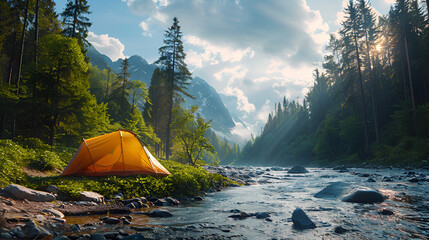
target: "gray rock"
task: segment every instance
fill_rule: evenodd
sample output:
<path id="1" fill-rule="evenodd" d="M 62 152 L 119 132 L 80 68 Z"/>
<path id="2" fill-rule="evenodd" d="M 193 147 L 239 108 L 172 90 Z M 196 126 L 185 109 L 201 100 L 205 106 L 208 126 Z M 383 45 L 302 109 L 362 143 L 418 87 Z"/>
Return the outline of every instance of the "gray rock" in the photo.
<path id="1" fill-rule="evenodd" d="M 110 224 L 116 224 L 120 223 L 120 220 L 117 218 L 108 218 L 104 220 L 105 223 Z"/>
<path id="2" fill-rule="evenodd" d="M 166 202 L 170 203 L 172 205 L 179 205 L 180 203 L 178 200 L 170 197 L 166 197 L 168 198 L 165 198 Z"/>
<path id="3" fill-rule="evenodd" d="M 70 240 L 68 237 L 64 236 L 59 236 L 57 237 L 56 237 L 52 240 Z"/>
<path id="4" fill-rule="evenodd" d="M 58 194 L 60 191 L 58 187 L 53 185 L 49 185 L 46 189 L 47 192 L 55 194 Z"/>
<path id="5" fill-rule="evenodd" d="M 80 225 L 76 224 L 73 224 L 75 225 L 72 225 L 71 229 L 74 233 L 75 232 L 81 231 L 81 229 Z"/>
<path id="6" fill-rule="evenodd" d="M 20 227 L 16 227 L 10 231 L 10 235 L 11 234 L 16 237 L 19 238 L 24 238 L 25 236 L 25 235 L 21 228 Z"/>
<path id="7" fill-rule="evenodd" d="M 143 235 L 139 234 L 134 234 L 127 236 L 121 239 L 124 240 L 144 240 L 146 239 Z"/>
<path id="8" fill-rule="evenodd" d="M 292 214 L 292 218 L 293 226 L 297 229 L 301 230 L 308 229 L 313 229 L 317 227 L 315 225 L 311 220 L 301 208 L 296 208 Z"/>
<path id="9" fill-rule="evenodd" d="M 53 215 L 56 217 L 60 218 L 64 218 L 64 214 L 61 212 L 57 210 L 50 208 L 48 209 L 44 209 L 43 212 L 52 214 Z"/>
<path id="10" fill-rule="evenodd" d="M 15 238 L 9 233 L 4 232 L 6 233 L 0 233 L 0 239 L 10 239 Z"/>
<path id="11" fill-rule="evenodd" d="M 360 187 L 348 195 L 343 198 L 342 201 L 346 202 L 359 203 L 376 203 L 383 202 L 384 198 L 382 194 L 372 189 L 365 187 Z"/>
<path id="12" fill-rule="evenodd" d="M 153 210 L 149 212 L 148 211 L 147 215 L 153 217 L 170 217 L 174 216 L 168 211 L 164 210 Z"/>
<path id="13" fill-rule="evenodd" d="M 114 195 L 113 198 L 114 199 L 121 200 L 125 197 L 124 196 L 122 193 L 118 193 Z"/>
<path id="14" fill-rule="evenodd" d="M 270 215 L 266 212 L 256 212 L 255 216 L 256 216 L 257 219 L 265 219 L 270 217 Z"/>
<path id="15" fill-rule="evenodd" d="M 118 234 L 119 236 L 119 233 L 117 232 L 106 232 L 102 234 L 104 235 L 103 236 L 107 239 L 115 239 Z"/>
<path id="16" fill-rule="evenodd" d="M 342 228 L 344 227 L 338 226 L 336 228 L 335 226 L 334 232 L 338 234 L 342 234 L 348 231 L 349 230 Z"/>
<path id="17" fill-rule="evenodd" d="M 94 192 L 86 191 L 81 191 L 83 192 L 79 192 L 79 199 L 82 201 L 88 201 L 92 202 L 101 203 L 104 201 L 104 196 L 100 194 Z"/>
<path id="18" fill-rule="evenodd" d="M 62 218 L 55 218 L 57 217 L 51 219 L 53 220 L 60 223 L 66 223 L 66 220 Z"/>
<path id="19" fill-rule="evenodd" d="M 204 201 L 204 198 L 201 196 L 195 196 L 191 198 L 195 201 Z"/>
<path id="20" fill-rule="evenodd" d="M 98 233 L 95 233 L 91 235 L 91 240 L 106 240 L 106 239 L 103 235 Z"/>
<path id="21" fill-rule="evenodd" d="M 384 209 L 378 212 L 381 214 L 384 215 L 392 215 L 395 213 L 393 211 L 386 209 Z"/>
<path id="22" fill-rule="evenodd" d="M 30 201 L 43 202 L 50 202 L 55 200 L 55 196 L 52 194 L 47 192 L 39 191 L 27 188 L 23 186 L 15 184 L 12 184 L 7 186 L 1 191 L 1 195 L 15 199 L 19 200 L 23 200 L 26 199 Z"/>
<path id="23" fill-rule="evenodd" d="M 47 230 L 43 227 L 36 223 L 32 221 L 33 222 L 29 222 L 24 226 L 26 238 L 33 239 L 42 239 L 48 236 L 52 236 L 52 233 Z"/>
<path id="24" fill-rule="evenodd" d="M 377 182 L 372 178 L 368 178 L 366 182 Z"/>
<path id="25" fill-rule="evenodd" d="M 137 231 L 151 231 L 154 229 L 150 227 L 135 226 L 131 226 L 131 228 Z"/>
<path id="26" fill-rule="evenodd" d="M 326 187 L 314 195 L 315 198 L 333 199 L 337 199 L 342 195 L 343 195 L 349 185 L 348 183 L 340 182 L 335 182 L 330 184 Z"/>
<path id="27" fill-rule="evenodd" d="M 305 168 L 301 166 L 295 166 L 291 168 L 287 173 L 294 174 L 308 173 L 309 171 Z"/>

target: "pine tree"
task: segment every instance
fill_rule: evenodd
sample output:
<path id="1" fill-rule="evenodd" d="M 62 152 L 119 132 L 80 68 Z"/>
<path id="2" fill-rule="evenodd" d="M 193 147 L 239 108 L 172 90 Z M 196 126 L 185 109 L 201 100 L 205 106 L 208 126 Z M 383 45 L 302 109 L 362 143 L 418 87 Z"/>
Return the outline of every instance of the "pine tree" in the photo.
<path id="1" fill-rule="evenodd" d="M 186 91 L 186 85 L 189 85 L 189 80 L 191 80 L 191 75 L 184 60 L 185 60 L 186 55 L 184 51 L 182 39 L 182 31 L 181 33 L 178 19 L 175 17 L 172 25 L 169 29 L 165 31 L 164 38 L 164 46 L 159 48 L 160 57 L 156 62 L 157 64 L 161 64 L 164 75 L 167 81 L 167 96 L 165 96 L 168 100 L 168 117 L 165 142 L 166 146 L 165 151 L 167 160 L 169 159 L 171 144 L 170 134 L 171 134 L 170 126 L 172 121 L 172 112 L 174 100 L 183 101 L 181 94 L 191 97 Z"/>
<path id="2" fill-rule="evenodd" d="M 128 71 L 129 66 L 128 59 L 129 58 L 125 58 L 123 62 L 121 64 L 121 71 L 118 75 L 118 79 L 122 90 L 121 93 L 121 105 L 124 106 L 127 99 L 126 92 L 127 87 L 128 83 L 128 78 L 130 77 L 130 73 Z"/>
<path id="3" fill-rule="evenodd" d="M 360 90 L 362 110 L 363 115 L 365 139 L 364 154 L 368 158 L 370 150 L 369 147 L 369 138 L 368 127 L 367 112 L 366 107 L 364 90 L 362 73 L 361 68 L 360 50 L 358 39 L 362 38 L 362 26 L 363 22 L 362 17 L 359 13 L 358 8 L 352 0 L 350 0 L 348 5 L 345 11 L 346 15 L 346 20 L 342 23 L 343 27 L 342 31 L 346 39 L 350 39 L 353 43 L 355 48 L 354 53 L 355 53 L 358 75 L 359 82 L 358 82 Z"/>
<path id="4" fill-rule="evenodd" d="M 63 31 L 64 35 L 70 37 L 77 38 L 80 46 L 83 50 L 84 45 L 89 45 L 89 43 L 86 39 L 88 35 L 88 28 L 93 24 L 89 20 L 85 15 L 91 14 L 87 0 L 68 0 L 66 7 L 62 13 L 64 29 Z"/>

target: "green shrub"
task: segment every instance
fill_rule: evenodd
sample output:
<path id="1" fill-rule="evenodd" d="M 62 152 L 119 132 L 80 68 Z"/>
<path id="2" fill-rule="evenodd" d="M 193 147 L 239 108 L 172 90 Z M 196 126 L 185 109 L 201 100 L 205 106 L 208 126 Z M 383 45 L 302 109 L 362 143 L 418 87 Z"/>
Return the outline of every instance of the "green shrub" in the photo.
<path id="1" fill-rule="evenodd" d="M 0 187 L 3 187 L 11 183 L 17 183 L 21 182 L 25 179 L 25 175 L 20 168 L 30 159 L 35 156 L 32 151 L 28 151 L 22 147 L 10 140 L 0 140 Z"/>
<path id="2" fill-rule="evenodd" d="M 30 160 L 29 165 L 30 168 L 36 169 L 40 171 L 44 171 L 56 169 L 60 169 L 62 170 L 66 165 L 59 157 L 56 153 L 48 151 L 36 151 L 36 153 L 35 158 Z"/>
<path id="3" fill-rule="evenodd" d="M 138 176 L 122 177 L 116 176 L 94 177 L 29 177 L 27 184 L 28 187 L 44 190 L 48 185 L 55 185 L 64 193 L 76 199 L 81 191 L 92 191 L 97 192 L 109 198 L 119 192 L 123 193 L 126 198 L 131 198 L 143 196 L 156 196 L 160 197 L 173 196 L 191 196 L 198 195 L 201 191 L 205 191 L 212 187 L 227 186 L 234 182 L 218 174 L 209 173 L 201 168 L 182 164 L 172 161 L 160 161 L 172 174 L 166 177 L 157 178 L 152 176 Z"/>

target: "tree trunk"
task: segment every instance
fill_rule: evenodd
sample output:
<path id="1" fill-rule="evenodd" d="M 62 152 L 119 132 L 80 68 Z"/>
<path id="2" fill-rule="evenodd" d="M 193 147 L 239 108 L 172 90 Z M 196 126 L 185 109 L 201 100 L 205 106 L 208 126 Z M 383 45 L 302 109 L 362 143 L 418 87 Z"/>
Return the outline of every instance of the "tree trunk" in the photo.
<path id="1" fill-rule="evenodd" d="M 407 39 L 405 35 L 404 38 L 404 43 L 406 52 L 406 56 L 408 71 L 410 87 L 411 97 L 412 104 L 413 116 L 415 113 L 415 105 L 414 92 L 413 87 L 412 76 L 411 72 L 409 56 L 407 44 Z"/>
<path id="2" fill-rule="evenodd" d="M 173 99 L 173 82 L 170 83 L 172 83 L 170 87 L 171 87 L 169 95 L 170 95 L 168 99 L 170 100 L 170 102 L 168 108 L 168 119 L 166 129 L 166 146 L 165 148 L 166 160 L 169 160 L 170 150 L 171 146 L 170 145 L 170 137 L 171 127 L 172 117 Z"/>
<path id="3" fill-rule="evenodd" d="M 13 32 L 13 36 L 12 49 L 9 64 L 8 84 L 11 85 L 12 83 L 13 70 L 15 58 L 16 46 L 16 31 L 14 28 Z"/>
<path id="4" fill-rule="evenodd" d="M 354 38 L 356 51 L 357 64 L 359 79 L 360 92 L 361 96 L 363 115 L 364 121 L 364 125 L 365 145 L 364 156 L 365 158 L 369 157 L 370 150 L 369 147 L 368 127 L 366 108 L 364 92 L 363 82 L 361 70 L 360 68 L 361 64 L 359 54 L 358 44 L 356 34 L 354 34 Z"/>
<path id="5" fill-rule="evenodd" d="M 108 71 L 108 76 L 106 84 L 106 90 L 104 100 L 104 102 L 106 102 L 108 93 L 108 91 L 110 76 L 111 69 L 109 66 Z"/>
<path id="6" fill-rule="evenodd" d="M 72 30 L 72 35 L 73 39 L 75 37 L 75 33 L 77 22 L 77 14 L 78 4 L 78 0 L 75 0 L 75 3 L 74 16 Z"/>
<path id="7" fill-rule="evenodd" d="M 34 25 L 35 29 L 35 35 L 34 52 L 34 60 L 36 65 L 37 65 L 38 57 L 38 48 L 39 32 L 38 27 L 39 29 L 38 19 L 39 21 L 39 0 L 36 0 L 35 15 Z"/>
<path id="8" fill-rule="evenodd" d="M 54 140 L 56 132 L 56 125 L 58 117 L 58 114 L 54 114 L 53 118 L 50 123 L 49 128 L 50 132 L 49 137 L 49 145 L 53 146 L 54 144 Z"/>
<path id="9" fill-rule="evenodd" d="M 169 102 L 170 100 L 169 111 L 168 122 L 167 126 L 166 141 L 166 160 L 169 160 L 170 150 L 171 146 L 170 145 L 170 131 L 171 131 L 170 127 L 172 120 L 173 97 L 174 91 L 174 85 L 175 77 L 174 73 L 175 69 L 176 53 L 176 43 L 172 43 L 174 44 L 173 49 L 173 55 L 172 64 L 170 88 L 169 93 L 170 91 Z"/>
<path id="10" fill-rule="evenodd" d="M 374 92 L 375 79 L 373 75 L 373 69 L 369 48 L 368 34 L 366 32 L 365 36 L 367 49 L 366 47 L 367 53 L 367 63 L 369 72 L 370 82 L 369 86 L 370 86 L 371 101 L 373 108 L 374 128 L 375 128 L 376 144 L 380 144 L 379 130 L 377 112 L 377 105 L 375 99 L 375 90 Z"/>
<path id="11" fill-rule="evenodd" d="M 21 40 L 21 47 L 20 58 L 18 68 L 18 76 L 16 84 L 17 88 L 16 93 L 19 98 L 19 91 L 22 66 L 22 63 L 24 51 L 25 38 L 25 34 L 27 23 L 28 14 L 29 0 L 26 1 L 26 6 L 25 11 L 22 35 Z"/>

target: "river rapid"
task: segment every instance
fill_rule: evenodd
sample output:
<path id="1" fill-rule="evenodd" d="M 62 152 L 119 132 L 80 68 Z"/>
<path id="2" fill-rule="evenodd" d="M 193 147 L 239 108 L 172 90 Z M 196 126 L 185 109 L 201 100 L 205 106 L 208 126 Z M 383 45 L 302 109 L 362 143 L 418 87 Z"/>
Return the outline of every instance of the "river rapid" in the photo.
<path id="1" fill-rule="evenodd" d="M 169 218 L 152 218 L 145 215 L 133 214 L 132 225 L 114 228 L 132 233 L 136 230 L 145 231 L 144 236 L 151 238 L 165 237 L 207 239 L 355 239 L 429 239 L 429 203 L 428 170 L 380 169 L 352 168 L 341 171 L 325 168 L 308 168 L 309 173 L 301 174 L 289 174 L 286 168 L 236 167 L 215 167 L 208 170 L 247 181 L 247 186 L 231 187 L 219 192 L 207 193 L 204 201 L 184 203 L 177 206 L 160 207 L 174 215 Z M 350 203 L 341 201 L 341 197 L 334 199 L 315 198 L 314 195 L 333 182 L 342 182 L 348 184 L 350 189 L 360 186 L 369 187 L 382 193 L 386 201 L 381 203 L 369 204 Z M 301 208 L 316 225 L 315 229 L 298 230 L 294 228 L 291 218 L 293 212 L 297 207 Z M 67 217 L 67 224 L 83 224 L 98 221 L 98 215 L 89 217 Z M 251 215 L 257 212 L 266 212 L 270 217 L 258 219 L 254 216 L 238 219 L 230 217 L 238 212 L 245 212 Z M 340 225 L 346 232 L 337 233 L 333 230 Z M 391 215 L 382 214 L 382 210 L 390 210 Z M 368 182 L 370 177 L 376 182 Z"/>

